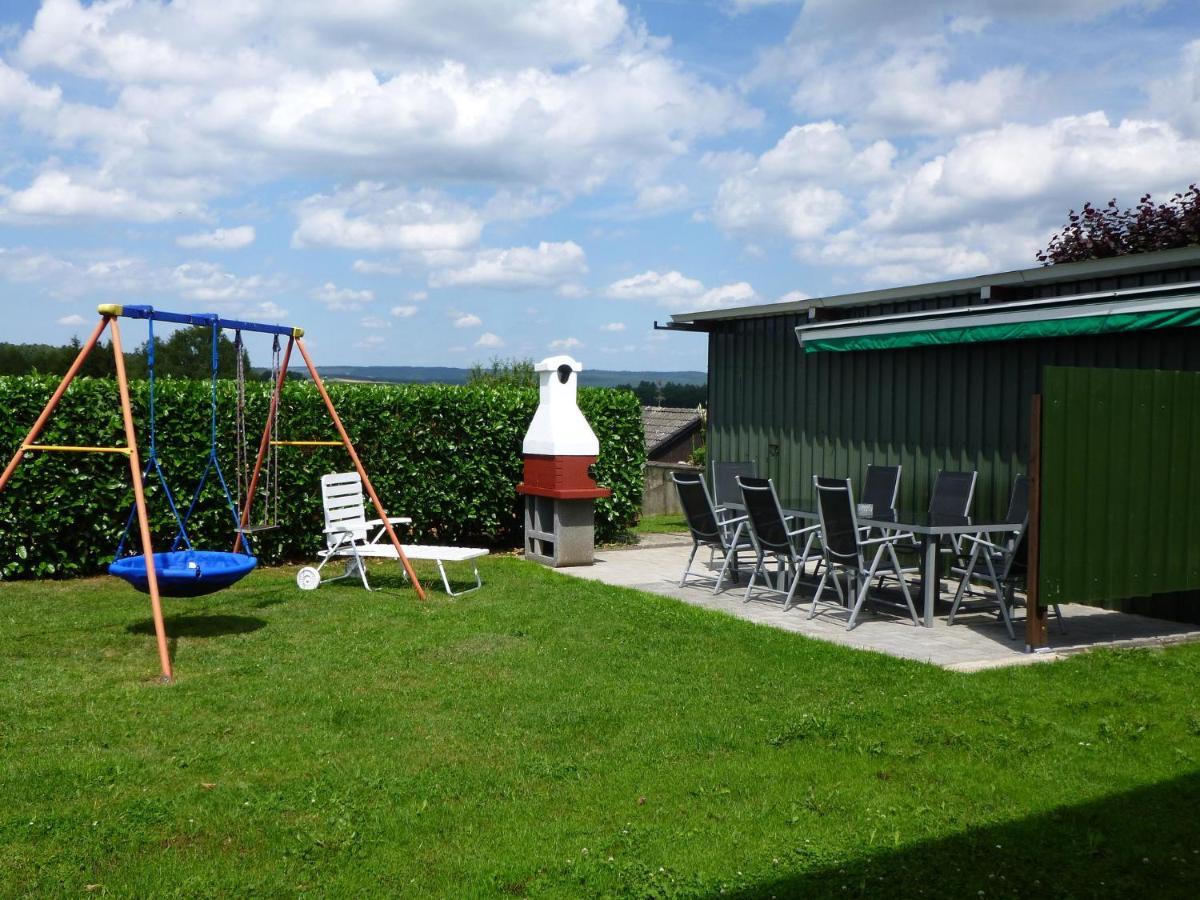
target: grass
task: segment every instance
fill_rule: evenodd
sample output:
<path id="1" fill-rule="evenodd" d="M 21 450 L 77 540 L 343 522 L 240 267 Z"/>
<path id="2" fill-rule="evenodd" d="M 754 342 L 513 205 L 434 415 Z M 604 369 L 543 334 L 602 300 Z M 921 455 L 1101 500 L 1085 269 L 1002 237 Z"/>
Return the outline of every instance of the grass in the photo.
<path id="1" fill-rule="evenodd" d="M 665 514 L 652 516 L 643 516 L 633 530 L 637 534 L 658 533 L 684 533 L 689 530 L 685 518 L 681 515 Z"/>
<path id="2" fill-rule="evenodd" d="M 386 590 L 369 594 L 347 582 L 301 594 L 289 569 L 258 572 L 233 589 L 195 601 L 167 601 L 178 683 L 160 687 L 146 598 L 110 580 L 0 584 L 0 895 L 180 895 L 703 896 L 721 893 L 746 896 L 1192 896 L 1200 873 L 1200 647 L 1092 653 L 1063 662 L 965 675 L 804 639 L 645 594 L 580 581 L 510 558 L 491 558 L 484 568 L 485 590 L 454 601 L 435 591 L 424 605 L 392 575 L 375 579 Z"/>

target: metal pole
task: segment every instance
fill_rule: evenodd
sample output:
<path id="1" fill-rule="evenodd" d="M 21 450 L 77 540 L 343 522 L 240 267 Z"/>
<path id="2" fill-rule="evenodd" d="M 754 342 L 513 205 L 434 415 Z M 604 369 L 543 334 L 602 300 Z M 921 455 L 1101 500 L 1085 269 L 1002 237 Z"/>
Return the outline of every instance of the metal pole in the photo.
<path id="1" fill-rule="evenodd" d="M 142 473 L 137 448 L 128 383 L 126 375 L 118 322 L 114 318 L 111 323 L 113 348 L 127 445 L 130 449 L 129 460 L 147 576 L 163 681 L 170 683 L 173 677 L 162 611 L 142 481 Z"/>
<path id="2" fill-rule="evenodd" d="M 86 359 L 95 346 L 110 320 L 108 316 L 102 316 L 99 322 L 59 384 L 25 439 L 10 460 L 0 477 L 0 492 L 7 485 L 24 454 L 26 445 L 34 444 L 49 418 Z"/>
<path id="3" fill-rule="evenodd" d="M 240 524 L 243 529 L 248 525 L 254 499 L 262 467 L 271 442 L 271 429 L 277 413 L 282 387 L 285 382 L 295 337 L 290 337 L 283 356 L 279 374 L 272 393 L 267 421 L 263 432 L 244 507 L 240 517 Z M 239 531 L 235 537 L 233 552 L 237 553 L 241 547 L 243 534 Z"/>
<path id="4" fill-rule="evenodd" d="M 1030 450 L 1029 468 L 1030 490 L 1029 521 L 1027 527 L 1026 614 L 1026 652 L 1033 652 L 1047 645 L 1047 610 L 1040 600 L 1040 523 L 1041 501 L 1041 447 L 1042 395 L 1034 394 L 1031 403 Z"/>
<path id="5" fill-rule="evenodd" d="M 374 507 L 421 601 L 426 599 L 425 593 L 412 567 L 394 530 L 388 520 L 387 514 L 347 433 L 322 380 L 307 352 L 302 339 L 298 336 L 294 341 L 298 348 L 312 378 L 320 393 L 335 426 L 373 503 Z"/>

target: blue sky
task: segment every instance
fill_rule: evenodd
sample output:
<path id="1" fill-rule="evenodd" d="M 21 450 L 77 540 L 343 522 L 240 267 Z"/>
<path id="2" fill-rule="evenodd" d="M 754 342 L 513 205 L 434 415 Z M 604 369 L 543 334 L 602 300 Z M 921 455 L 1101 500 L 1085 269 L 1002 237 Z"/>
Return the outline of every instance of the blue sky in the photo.
<path id="1" fill-rule="evenodd" d="M 88 329 L 98 302 L 127 302 L 285 322 L 306 327 L 319 364 L 465 365 L 497 356 L 539 357 L 566 350 L 593 368 L 668 370 L 705 367 L 703 337 L 655 333 L 650 326 L 675 312 L 812 296 L 1029 266 L 1070 207 L 1114 197 L 1130 205 L 1146 190 L 1164 198 L 1200 178 L 1200 5 L 1193 0 L 909 0 L 646 0 L 389 0 L 268 2 L 7 0 L 0 13 L 0 340 L 61 342 Z"/>

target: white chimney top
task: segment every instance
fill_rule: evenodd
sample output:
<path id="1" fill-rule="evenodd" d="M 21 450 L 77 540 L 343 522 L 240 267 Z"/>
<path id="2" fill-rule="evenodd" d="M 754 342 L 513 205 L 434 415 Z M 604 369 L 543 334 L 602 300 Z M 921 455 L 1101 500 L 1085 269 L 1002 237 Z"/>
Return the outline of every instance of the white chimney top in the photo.
<path id="1" fill-rule="evenodd" d="M 599 442 L 577 404 L 577 373 L 583 370 L 581 363 L 569 356 L 561 355 L 547 358 L 533 366 L 539 377 L 539 405 L 523 442 L 523 453 L 532 455 L 555 456 L 586 456 L 595 457 L 599 455 Z"/>

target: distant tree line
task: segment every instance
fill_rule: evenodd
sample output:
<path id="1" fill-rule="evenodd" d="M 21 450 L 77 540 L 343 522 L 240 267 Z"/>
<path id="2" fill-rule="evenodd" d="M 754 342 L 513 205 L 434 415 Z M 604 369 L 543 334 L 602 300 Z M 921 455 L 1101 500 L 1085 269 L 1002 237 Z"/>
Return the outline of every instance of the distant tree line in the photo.
<path id="1" fill-rule="evenodd" d="M 1045 265 L 1111 257 L 1200 244 L 1200 189 L 1193 183 L 1186 191 L 1174 194 L 1167 203 L 1154 203 L 1150 194 L 1143 195 L 1135 208 L 1120 209 L 1114 197 L 1102 209 L 1085 202 L 1081 212 L 1070 210 L 1067 225 L 1051 238 L 1046 248 L 1035 255 Z"/>
<path id="2" fill-rule="evenodd" d="M 638 397 L 642 405 L 687 408 L 707 405 L 707 386 L 669 382 L 654 382 L 643 380 L 636 385 L 620 385 L 621 388 L 633 391 Z"/>
<path id="3" fill-rule="evenodd" d="M 202 326 L 179 329 L 166 338 L 155 338 L 156 376 L 180 378 L 209 378 L 211 371 L 211 329 Z M 76 336 L 66 345 L 0 343 L 0 375 L 50 374 L 63 375 L 80 352 L 81 342 Z M 95 347 L 85 362 L 80 374 L 98 377 L 115 377 L 115 364 L 111 345 Z M 233 340 L 221 333 L 218 343 L 218 373 L 220 378 L 233 378 L 236 374 L 237 353 Z M 148 373 L 148 340 L 133 351 L 125 353 L 126 370 L 131 378 L 145 378 Z M 250 368 L 248 353 L 243 348 L 243 362 L 249 374 Z M 269 372 L 258 377 L 269 377 Z"/>

